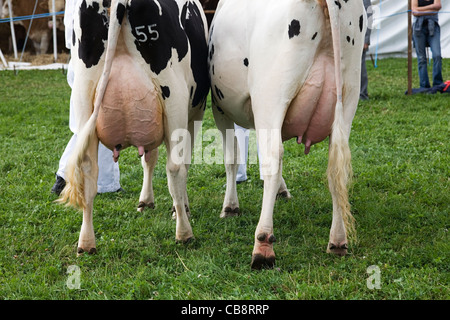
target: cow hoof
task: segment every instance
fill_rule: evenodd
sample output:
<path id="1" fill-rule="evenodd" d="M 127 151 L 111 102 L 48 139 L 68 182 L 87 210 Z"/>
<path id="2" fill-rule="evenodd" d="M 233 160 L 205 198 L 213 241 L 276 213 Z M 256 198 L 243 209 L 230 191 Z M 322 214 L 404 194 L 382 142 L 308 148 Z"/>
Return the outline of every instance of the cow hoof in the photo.
<path id="1" fill-rule="evenodd" d="M 259 270 L 263 268 L 273 268 L 275 263 L 275 254 L 273 250 L 273 245 L 276 241 L 276 237 L 272 234 L 264 233 L 260 233 L 256 236 L 255 247 L 253 252 L 251 266 L 252 270 Z"/>
<path id="2" fill-rule="evenodd" d="M 253 254 L 252 256 L 251 269 L 254 270 L 260 270 L 264 268 L 271 269 L 274 267 L 275 263 L 275 256 L 273 255 L 274 256 L 265 257 L 264 255 L 260 254 Z"/>
<path id="3" fill-rule="evenodd" d="M 153 202 L 147 203 L 142 201 L 138 203 L 137 211 L 142 213 L 145 209 L 146 208 L 154 209 L 155 208 L 155 204 Z"/>
<path id="4" fill-rule="evenodd" d="M 186 245 L 190 243 L 194 242 L 195 238 L 196 237 L 191 236 L 193 237 L 190 237 L 186 239 L 182 240 L 176 239 L 176 244 L 181 244 Z"/>
<path id="5" fill-rule="evenodd" d="M 77 256 L 81 256 L 82 255 L 86 252 L 91 255 L 96 254 L 97 252 L 96 248 L 91 248 L 88 250 L 86 250 L 80 247 L 78 247 L 77 250 Z"/>
<path id="6" fill-rule="evenodd" d="M 346 255 L 348 250 L 348 246 L 346 242 L 342 243 L 338 245 L 335 244 L 331 242 L 328 244 L 327 253 L 332 253 L 336 255 L 341 257 Z"/>
<path id="7" fill-rule="evenodd" d="M 284 199 L 288 200 L 292 198 L 292 197 L 288 190 L 284 190 L 284 191 L 277 193 L 276 199 L 278 200 L 280 199 Z"/>
<path id="8" fill-rule="evenodd" d="M 240 210 L 239 207 L 234 208 L 228 207 L 227 207 L 223 209 L 220 215 L 220 218 L 225 218 L 232 217 L 236 216 L 240 214 Z"/>

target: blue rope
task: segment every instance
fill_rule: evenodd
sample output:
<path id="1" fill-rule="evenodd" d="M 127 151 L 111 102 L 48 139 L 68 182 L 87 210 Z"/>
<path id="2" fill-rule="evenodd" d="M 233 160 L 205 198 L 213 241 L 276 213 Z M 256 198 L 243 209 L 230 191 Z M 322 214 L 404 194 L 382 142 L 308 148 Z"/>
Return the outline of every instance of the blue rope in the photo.
<path id="1" fill-rule="evenodd" d="M 379 17 L 375 17 L 372 19 L 377 20 L 385 19 L 399 15 L 406 14 L 410 12 L 414 13 L 416 12 L 411 10 L 408 10 L 401 12 Z M 375 60 L 374 67 L 377 68 L 378 66 L 378 62 L 377 64 L 378 59 L 379 41 L 379 39 L 381 27 L 377 29 L 377 42 L 375 52 Z M 430 12 L 430 14 L 437 13 L 435 14 L 440 14 L 444 13 L 449 14 L 450 12 L 450 11 L 438 11 L 434 12 Z M 381 15 L 382 0 L 380 0 L 379 6 L 380 8 L 380 13 Z M 431 63 L 431 59 L 430 57 L 430 62 L 428 63 Z"/>
<path id="2" fill-rule="evenodd" d="M 409 12 L 408 10 L 406 11 L 400 12 L 389 15 L 376 18 L 374 16 L 374 20 L 378 20 L 388 18 L 399 15 L 404 14 Z M 381 0 L 380 2 L 380 9 L 381 7 Z"/>
<path id="3" fill-rule="evenodd" d="M 377 20 L 388 18 L 399 15 L 409 13 L 410 11 L 411 10 L 408 10 L 404 11 L 396 13 L 393 14 L 380 17 L 375 17 L 372 19 Z M 433 14 L 439 14 L 446 13 L 446 14 L 450 13 L 450 11 L 437 11 L 435 12 L 431 11 L 428 13 Z M 415 11 L 411 11 L 412 13 L 416 13 Z M 381 0 L 380 2 L 380 7 L 381 5 Z"/>
<path id="4" fill-rule="evenodd" d="M 60 15 L 64 14 L 65 11 L 59 11 L 61 12 L 49 13 L 45 13 L 33 15 L 23 16 L 17 17 L 13 17 L 13 22 L 19 21 L 36 19 L 41 18 L 53 16 Z M 9 18 L 3 18 L 5 19 L 0 19 L 0 23 L 5 23 L 10 22 L 11 19 Z"/>
<path id="5" fill-rule="evenodd" d="M 40 14 L 23 16 L 17 17 L 13 17 L 13 21 L 20 21 L 40 18 L 49 17 L 55 15 L 62 15 L 66 12 L 64 11 L 59 11 L 61 12 L 49 13 L 44 13 Z M 389 15 L 380 17 L 374 17 L 374 20 L 376 20 L 388 18 L 399 15 L 404 14 L 409 12 L 409 10 L 405 11 Z M 2 18 L 4 19 L 0 19 L 0 23 L 5 23 L 10 22 L 10 18 Z M 450 14 L 450 11 L 441 11 L 437 12 L 429 12 L 431 13 L 435 13 L 444 14 L 442 13 Z M 381 6 L 381 1 L 380 4 Z"/>
<path id="6" fill-rule="evenodd" d="M 13 18 L 13 22 L 18 21 L 29 20 L 41 18 L 48 17 L 56 15 L 63 15 L 65 11 L 61 11 L 59 12 L 51 13 L 47 13 L 32 15 L 16 17 Z M 378 28 L 377 33 L 377 41 L 375 53 L 375 63 L 374 67 L 377 68 L 378 66 L 378 62 L 379 40 L 380 32 L 381 28 Z M 399 15 L 405 14 L 410 12 L 410 10 L 405 10 L 407 11 L 404 11 L 380 17 L 374 17 L 374 20 L 377 20 L 390 18 Z M 5 19 L 0 19 L 0 23 L 5 23 L 10 22 L 10 18 L 3 18 Z M 441 14 L 445 13 L 449 15 L 450 11 L 439 11 L 437 12 L 429 12 L 432 13 L 437 13 Z M 381 14 L 382 4 L 382 0 L 380 0 L 379 6 L 380 8 L 380 12 Z"/>

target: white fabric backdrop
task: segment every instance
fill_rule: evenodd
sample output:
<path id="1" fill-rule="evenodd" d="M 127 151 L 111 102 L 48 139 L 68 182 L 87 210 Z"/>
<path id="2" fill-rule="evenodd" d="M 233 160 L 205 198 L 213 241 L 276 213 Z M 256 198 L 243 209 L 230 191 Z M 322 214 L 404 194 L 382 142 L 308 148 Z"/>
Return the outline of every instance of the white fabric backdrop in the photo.
<path id="1" fill-rule="evenodd" d="M 371 0 L 375 15 L 373 21 L 376 25 L 371 34 L 371 44 L 368 53 L 374 56 L 378 51 L 378 58 L 390 56 L 407 56 L 408 48 L 407 40 L 408 38 L 408 19 L 407 21 L 408 0 Z M 441 0 L 442 8 L 439 14 L 439 22 L 441 29 L 441 53 L 443 58 L 450 58 L 450 0 Z M 415 49 L 413 49 L 413 55 L 415 58 Z"/>

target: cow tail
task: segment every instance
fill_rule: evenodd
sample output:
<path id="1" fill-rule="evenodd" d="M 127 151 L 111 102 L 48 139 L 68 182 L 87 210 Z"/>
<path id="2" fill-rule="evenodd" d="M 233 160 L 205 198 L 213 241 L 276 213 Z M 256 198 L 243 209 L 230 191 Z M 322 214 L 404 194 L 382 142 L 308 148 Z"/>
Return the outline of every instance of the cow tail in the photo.
<path id="1" fill-rule="evenodd" d="M 79 133 L 77 138 L 77 142 L 73 153 L 68 161 L 66 170 L 67 184 L 57 202 L 62 203 L 66 203 L 74 207 L 78 207 L 82 209 L 86 208 L 86 202 L 84 192 L 84 183 L 86 176 L 82 168 L 82 164 L 89 146 L 91 140 L 96 131 L 96 126 L 100 108 L 108 82 L 114 56 L 116 49 L 122 21 L 125 13 L 126 4 L 127 0 L 112 0 L 106 52 L 106 56 L 102 74 L 97 85 L 94 101 L 94 106 L 92 115 Z"/>
<path id="2" fill-rule="evenodd" d="M 349 136 L 344 119 L 343 96 L 343 86 L 341 64 L 341 35 L 340 28 L 339 7 L 331 0 L 326 0 L 329 12 L 329 16 L 331 25 L 335 70 L 336 87 L 337 101 L 335 109 L 335 116 L 330 137 L 329 158 L 327 173 L 330 191 L 337 201 L 337 204 L 340 209 L 346 232 L 349 240 L 356 240 L 355 220 L 351 213 L 348 198 L 348 186 L 351 181 L 352 175 L 351 154 L 349 144 Z"/>

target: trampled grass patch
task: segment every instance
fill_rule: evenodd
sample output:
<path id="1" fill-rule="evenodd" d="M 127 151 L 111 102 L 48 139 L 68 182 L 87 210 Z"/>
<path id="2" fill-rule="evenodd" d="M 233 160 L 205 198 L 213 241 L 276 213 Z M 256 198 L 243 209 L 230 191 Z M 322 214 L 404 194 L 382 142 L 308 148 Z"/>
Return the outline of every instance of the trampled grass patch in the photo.
<path id="1" fill-rule="evenodd" d="M 250 271 L 250 262 L 255 229 L 259 218 L 263 188 L 257 163 L 248 166 L 249 180 L 238 186 L 242 215 L 228 219 L 219 219 L 225 188 L 225 172 L 222 164 L 194 164 L 190 167 L 188 186 L 192 215 L 191 222 L 196 240 L 188 245 L 175 244 L 175 224 L 171 217 L 172 200 L 167 188 L 164 147 L 160 147 L 160 156 L 154 177 L 156 208 L 139 214 L 136 210 L 142 179 L 142 172 L 136 149 L 123 150 L 120 160 L 121 184 L 126 192 L 98 195 L 95 201 L 94 218 L 98 255 L 75 256 L 82 216 L 78 211 L 54 203 L 55 196 L 50 193 L 59 159 L 71 135 L 68 127 L 70 90 L 62 71 L 20 71 L 17 76 L 8 71 L 0 72 L 0 254 L 0 299 L 352 299 L 450 299 L 449 251 L 449 211 L 450 153 L 449 146 L 450 94 L 406 96 L 406 59 L 388 59 L 379 61 L 377 70 L 369 65 L 369 101 L 360 102 L 354 121 L 350 140 L 353 160 L 354 178 L 350 193 L 352 210 L 357 222 L 358 241 L 350 246 L 348 257 L 340 258 L 325 253 L 330 228 L 332 205 L 327 186 L 326 172 L 328 147 L 326 141 L 314 146 L 307 157 L 294 141 L 286 141 L 283 174 L 293 197 L 290 201 L 281 200 L 276 203 L 274 212 L 276 266 L 274 270 Z M 71 288 L 70 266 L 78 266 L 80 278 L 79 288 Z M 215 127 L 209 103 L 203 124 L 203 130 Z M 443 60 L 444 76 L 450 77 L 450 62 Z"/>

